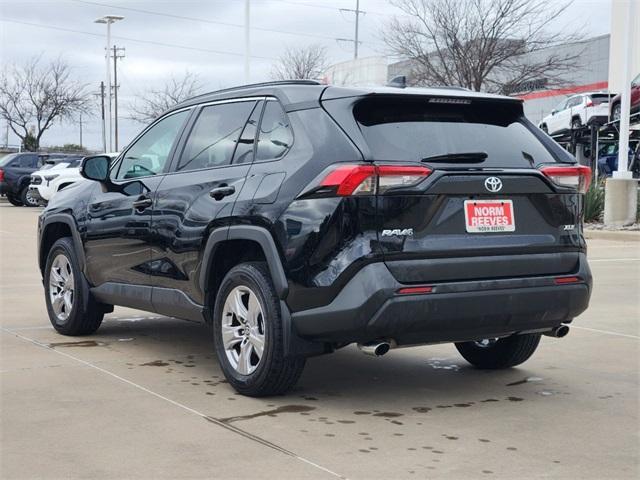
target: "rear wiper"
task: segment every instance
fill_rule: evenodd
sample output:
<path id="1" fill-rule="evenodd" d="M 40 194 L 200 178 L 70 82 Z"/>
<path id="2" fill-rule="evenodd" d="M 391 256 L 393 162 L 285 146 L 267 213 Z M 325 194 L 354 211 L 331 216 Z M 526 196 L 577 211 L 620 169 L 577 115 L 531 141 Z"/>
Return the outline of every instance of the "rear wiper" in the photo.
<path id="1" fill-rule="evenodd" d="M 489 155 L 485 152 L 465 152 L 463 153 L 454 153 L 438 155 L 423 158 L 420 162 L 427 162 L 432 163 L 436 162 L 451 163 L 480 163 L 484 161 Z"/>

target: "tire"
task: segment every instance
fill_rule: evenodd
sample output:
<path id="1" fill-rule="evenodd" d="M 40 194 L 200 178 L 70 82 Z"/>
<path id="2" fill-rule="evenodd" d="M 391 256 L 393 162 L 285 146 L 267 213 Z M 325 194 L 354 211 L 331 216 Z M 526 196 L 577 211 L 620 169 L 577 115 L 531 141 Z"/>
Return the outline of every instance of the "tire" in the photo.
<path id="1" fill-rule="evenodd" d="M 79 264 L 71 238 L 65 237 L 56 241 L 49 252 L 47 258 L 44 281 L 46 305 L 50 321 L 58 333 L 70 336 L 88 335 L 94 333 L 99 327 L 103 319 L 106 306 L 95 301 L 90 292 L 88 284 L 79 268 Z M 54 306 L 54 296 L 63 299 Z M 61 295 L 55 295 L 56 292 L 65 292 Z"/>
<path id="2" fill-rule="evenodd" d="M 576 130 L 581 128 L 582 126 L 582 124 L 580 118 L 574 118 L 572 121 L 571 126 L 572 130 Z"/>
<path id="3" fill-rule="evenodd" d="M 274 288 L 268 268 L 264 262 L 250 262 L 240 264 L 232 268 L 223 279 L 215 301 L 213 328 L 215 350 L 225 377 L 240 394 L 255 397 L 283 394 L 294 386 L 302 373 L 306 359 L 302 357 L 284 357 L 284 329 L 279 300 Z M 227 339 L 226 348 L 223 339 L 223 330 Z M 262 355 L 258 353 L 262 344 Z"/>
<path id="4" fill-rule="evenodd" d="M 540 126 L 541 129 L 544 133 L 548 134 L 548 128 L 546 124 L 544 124 Z"/>
<path id="5" fill-rule="evenodd" d="M 483 369 L 503 369 L 512 367 L 523 363 L 530 358 L 538 346 L 541 336 L 540 334 L 526 334 L 522 335 L 513 335 L 509 337 L 493 340 L 484 340 L 480 342 L 471 342 L 455 343 L 457 349 L 466 361 L 478 368 Z M 481 342 L 488 342 L 485 346 L 481 346 Z"/>
<path id="6" fill-rule="evenodd" d="M 616 103 L 613 107 L 612 112 L 612 120 L 615 121 L 619 121 L 621 117 L 621 105 L 620 103 Z"/>
<path id="7" fill-rule="evenodd" d="M 20 194 L 20 198 L 23 205 L 27 207 L 37 207 L 38 203 L 36 199 L 34 199 L 30 193 L 29 187 L 27 186 L 25 187 L 24 187 Z"/>
<path id="8" fill-rule="evenodd" d="M 23 206 L 23 204 L 19 199 L 12 194 L 7 194 L 6 196 L 8 201 L 14 206 Z"/>

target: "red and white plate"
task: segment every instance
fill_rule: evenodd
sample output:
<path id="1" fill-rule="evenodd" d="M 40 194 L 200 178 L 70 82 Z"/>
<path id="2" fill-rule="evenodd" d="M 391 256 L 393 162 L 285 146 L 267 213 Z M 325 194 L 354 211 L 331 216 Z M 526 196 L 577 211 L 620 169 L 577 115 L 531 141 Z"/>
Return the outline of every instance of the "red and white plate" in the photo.
<path id="1" fill-rule="evenodd" d="M 466 200 L 464 203 L 464 208 L 466 227 L 466 231 L 470 233 L 515 232 L 515 226 L 513 204 L 512 200 Z"/>

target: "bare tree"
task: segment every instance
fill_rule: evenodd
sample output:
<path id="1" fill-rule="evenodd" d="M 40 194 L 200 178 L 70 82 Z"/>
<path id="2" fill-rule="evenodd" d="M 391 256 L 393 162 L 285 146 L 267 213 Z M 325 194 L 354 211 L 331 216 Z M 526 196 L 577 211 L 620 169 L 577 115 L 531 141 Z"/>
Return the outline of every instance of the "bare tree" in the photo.
<path id="1" fill-rule="evenodd" d="M 530 89 L 542 80 L 547 86 L 563 84 L 565 74 L 576 67 L 580 52 L 575 49 L 566 49 L 564 53 L 548 48 L 580 39 L 575 33 L 549 31 L 548 24 L 566 9 L 572 2 L 540 0 L 396 0 L 392 2 L 412 19 L 394 17 L 385 26 L 383 38 L 394 56 L 410 59 L 412 66 L 410 76 L 412 85 L 459 86 L 471 89 L 505 93 Z"/>
<path id="2" fill-rule="evenodd" d="M 200 93 L 201 89 L 200 76 L 187 70 L 182 76 L 171 76 L 161 89 L 157 90 L 151 90 L 138 96 L 137 100 L 129 105 L 129 117 L 141 123 L 145 124 L 154 120 L 165 111 L 177 104 Z"/>
<path id="3" fill-rule="evenodd" d="M 71 119 L 78 113 L 89 111 L 89 96 L 86 85 L 82 84 L 71 78 L 71 68 L 61 57 L 46 64 L 41 61 L 41 57 L 35 57 L 22 64 L 15 64 L 7 66 L 0 75 L 0 118 L 4 119 L 13 132 L 18 136 L 25 147 L 37 150 L 44 132 L 51 127 L 56 119 L 60 120 Z"/>
<path id="4" fill-rule="evenodd" d="M 272 67 L 271 75 L 273 79 L 278 80 L 313 79 L 319 79 L 326 70 L 328 65 L 326 49 L 323 45 L 313 44 L 305 47 L 287 47 L 283 55 L 280 56 L 277 61 Z"/>

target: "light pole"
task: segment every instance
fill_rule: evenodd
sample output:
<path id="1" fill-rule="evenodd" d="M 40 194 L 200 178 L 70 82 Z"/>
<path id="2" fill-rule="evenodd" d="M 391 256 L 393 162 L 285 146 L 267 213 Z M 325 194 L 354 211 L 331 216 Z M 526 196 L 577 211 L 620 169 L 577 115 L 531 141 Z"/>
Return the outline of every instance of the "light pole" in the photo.
<path id="1" fill-rule="evenodd" d="M 106 62 L 106 93 L 107 97 L 106 108 L 106 115 L 108 119 L 109 143 L 109 151 L 112 151 L 113 140 L 112 129 L 111 102 L 111 83 L 110 64 L 111 24 L 124 19 L 124 16 L 114 15 L 106 15 L 95 20 L 94 23 L 105 24 L 107 25 L 107 32 L 105 56 Z"/>
<path id="2" fill-rule="evenodd" d="M 244 16 L 245 26 L 244 24 L 245 32 L 245 39 L 244 70 L 244 79 L 246 84 L 250 83 L 249 82 L 250 74 L 250 0 L 245 0 L 245 9 Z"/>

